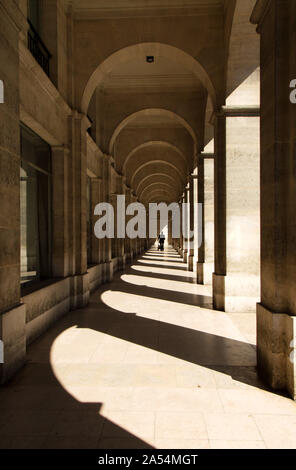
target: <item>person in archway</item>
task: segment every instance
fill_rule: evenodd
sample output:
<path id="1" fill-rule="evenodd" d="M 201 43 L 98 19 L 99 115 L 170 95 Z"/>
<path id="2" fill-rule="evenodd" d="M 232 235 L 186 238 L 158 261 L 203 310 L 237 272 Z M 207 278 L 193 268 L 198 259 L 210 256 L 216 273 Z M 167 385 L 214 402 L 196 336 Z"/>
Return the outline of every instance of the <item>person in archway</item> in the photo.
<path id="1" fill-rule="evenodd" d="M 159 240 L 159 249 L 162 251 L 164 251 L 165 236 L 163 232 L 161 232 L 158 238 Z"/>

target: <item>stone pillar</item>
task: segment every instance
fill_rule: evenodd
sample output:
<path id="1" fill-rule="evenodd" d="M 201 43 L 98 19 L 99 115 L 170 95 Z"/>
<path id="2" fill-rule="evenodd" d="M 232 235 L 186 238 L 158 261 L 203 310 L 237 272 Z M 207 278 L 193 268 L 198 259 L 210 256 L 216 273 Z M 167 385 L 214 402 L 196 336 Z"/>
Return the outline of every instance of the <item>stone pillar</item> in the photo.
<path id="1" fill-rule="evenodd" d="M 117 242 L 117 249 L 118 267 L 120 270 L 124 270 L 125 266 L 125 257 L 124 238 L 119 238 L 117 233 L 116 232 Z M 123 176 L 119 175 L 117 178 L 117 192 L 119 196 L 124 196 L 125 194 L 125 179 Z M 123 230 L 124 228 L 124 232 L 126 228 L 125 221 L 125 205 L 122 209 L 121 207 L 118 213 L 118 218 L 121 218 L 124 225 Z M 117 210 L 119 210 L 118 206 L 116 204 Z"/>
<path id="2" fill-rule="evenodd" d="M 91 253 L 91 263 L 95 265 L 101 264 L 102 260 L 101 245 L 100 241 L 95 235 L 94 230 L 94 226 L 97 220 L 97 216 L 94 215 L 94 211 L 96 206 L 101 202 L 101 195 L 102 177 L 97 177 L 95 178 L 91 178 L 91 204 L 92 230 Z"/>
<path id="3" fill-rule="evenodd" d="M 183 226 L 183 208 L 184 196 L 182 196 L 182 197 L 179 204 L 180 204 L 180 244 L 178 252 L 181 257 L 182 259 L 184 255 L 184 245 Z"/>
<path id="4" fill-rule="evenodd" d="M 195 206 L 194 213 L 194 250 L 193 267 L 193 271 L 197 274 L 198 263 L 199 257 L 199 245 L 198 228 L 199 230 L 198 223 L 198 212 Z M 198 204 L 200 196 L 199 191 L 199 185 L 198 168 L 196 163 L 196 168 L 195 168 L 193 176 L 192 175 L 193 180 L 194 202 Z"/>
<path id="5" fill-rule="evenodd" d="M 133 255 L 134 258 L 138 256 L 139 253 L 138 244 L 139 239 L 138 238 L 134 238 L 136 239 L 131 240 Z M 133 203 L 137 202 L 137 198 L 132 192 L 131 194 L 131 203 Z"/>
<path id="6" fill-rule="evenodd" d="M 169 213 L 168 220 L 168 243 L 171 247 L 173 243 L 172 234 L 172 215 L 173 214 Z"/>
<path id="7" fill-rule="evenodd" d="M 124 241 L 125 248 L 125 252 L 126 260 L 128 263 L 132 263 L 133 259 L 133 252 L 132 245 L 132 241 L 129 237 L 128 239 L 127 234 L 126 237 Z M 131 189 L 126 186 L 125 185 L 126 204 L 126 208 L 127 210 L 127 206 L 131 203 Z M 131 218 L 131 216 L 126 216 L 126 225 Z"/>
<path id="8" fill-rule="evenodd" d="M 203 202 L 203 218 L 202 243 L 199 249 L 199 260 L 197 268 L 197 283 L 207 285 L 212 284 L 212 277 L 214 270 L 214 154 L 201 153 L 200 157 L 199 174 L 199 191 L 198 202 Z"/>
<path id="9" fill-rule="evenodd" d="M 65 277 L 69 275 L 69 240 L 68 217 L 68 179 L 69 151 L 66 147 L 51 147 L 52 161 L 52 201 L 53 223 L 52 257 L 52 273 L 53 277 Z"/>
<path id="10" fill-rule="evenodd" d="M 0 383 L 6 382 L 24 363 L 26 354 L 26 334 L 25 330 L 26 316 L 25 306 L 20 304 L 20 153 L 19 102 L 19 40 L 24 28 L 25 19 L 15 2 L 0 1 L 0 20 L 1 36 L 6 39 L 0 42 L 0 78 L 3 84 L 4 92 L 4 103 L 0 102 L 0 140 L 1 144 L 0 157 L 0 247 L 0 354 Z"/>
<path id="11" fill-rule="evenodd" d="M 253 312 L 259 297 L 259 267 L 260 253 L 259 212 L 260 208 L 259 195 L 259 115 L 260 111 L 258 106 L 251 107 L 236 107 L 226 106 L 215 118 L 215 272 L 213 276 L 213 299 L 215 308 L 232 312 Z"/>
<path id="12" fill-rule="evenodd" d="M 72 275 L 71 290 L 71 305 L 72 309 L 80 308 L 88 304 L 89 298 L 89 277 L 87 271 L 87 175 L 86 142 L 86 131 L 90 124 L 86 116 L 75 111 L 69 119 L 70 139 L 69 178 L 70 178 L 69 193 L 70 202 L 69 221 L 69 232 L 70 236 L 69 241 L 71 253 L 70 267 L 70 271 Z"/>
<path id="13" fill-rule="evenodd" d="M 289 391 L 291 398 L 296 399 L 296 357 L 295 353 L 296 335 L 296 293 L 295 286 L 296 264 L 296 245 L 295 241 L 296 225 L 296 186 L 295 165 L 296 131 L 296 105 L 291 102 L 290 97 L 291 91 L 290 84 L 296 77 L 295 45 L 296 41 L 295 21 L 296 15 L 296 2 L 292 0 L 275 0 L 271 2 L 257 2 L 251 21 L 257 24 L 261 42 L 261 221 L 261 301 L 257 306 L 257 348 L 259 372 L 273 388 Z"/>
<path id="14" fill-rule="evenodd" d="M 215 116 L 214 140 L 215 150 L 214 179 L 214 202 L 215 234 L 214 238 L 215 256 L 214 255 L 215 271 L 213 274 L 213 298 L 214 308 L 224 310 L 225 308 L 225 286 L 226 264 L 226 122 L 225 115 L 222 113 Z"/>
<path id="15" fill-rule="evenodd" d="M 192 233 L 194 234 L 194 204 L 195 200 L 194 185 L 193 175 L 190 175 L 189 182 L 187 192 L 188 211 L 187 218 L 188 225 L 187 244 L 187 267 L 188 271 L 193 271 L 194 251 L 194 235 L 192 238 Z"/>
<path id="16" fill-rule="evenodd" d="M 102 168 L 103 170 L 102 175 L 103 197 L 103 202 L 111 202 L 110 197 L 111 199 L 111 157 L 108 155 L 103 155 L 103 163 Z M 112 250 L 112 239 L 106 238 L 103 240 L 104 244 L 104 253 L 105 275 L 105 282 L 110 282 L 113 278 Z"/>
<path id="17" fill-rule="evenodd" d="M 194 181 L 195 199 L 197 203 L 202 205 L 202 227 L 199 226 L 199 217 L 198 211 L 195 211 L 194 216 L 194 243 L 195 245 L 194 268 L 196 272 L 196 281 L 199 285 L 204 283 L 204 249 L 205 245 L 204 230 L 204 163 L 201 153 L 198 157 L 196 172 Z M 200 240 L 199 233 L 201 233 L 201 238 Z"/>
<path id="18" fill-rule="evenodd" d="M 193 271 L 194 255 L 195 251 L 194 248 L 195 238 L 190 235 L 194 234 L 195 214 L 195 200 L 196 194 L 194 191 L 194 177 L 195 176 L 191 175 L 189 180 L 188 197 L 188 201 L 189 205 L 188 210 L 188 250 L 187 265 L 189 271 Z"/>
<path id="19" fill-rule="evenodd" d="M 185 231 L 185 226 L 186 228 L 186 233 L 187 234 L 183 233 L 183 260 L 187 265 L 188 259 L 188 210 L 188 206 L 186 205 L 182 212 L 182 219 L 184 222 L 183 226 Z M 183 202 L 184 204 L 188 204 L 189 200 L 188 195 L 188 188 L 186 188 L 184 194 L 183 198 Z"/>

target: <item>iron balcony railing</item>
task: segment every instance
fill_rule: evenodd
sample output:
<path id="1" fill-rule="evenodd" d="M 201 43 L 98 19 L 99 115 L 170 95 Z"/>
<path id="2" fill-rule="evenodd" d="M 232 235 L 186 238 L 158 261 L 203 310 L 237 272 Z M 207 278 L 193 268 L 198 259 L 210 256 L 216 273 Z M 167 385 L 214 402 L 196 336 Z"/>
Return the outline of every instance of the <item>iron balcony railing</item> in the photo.
<path id="1" fill-rule="evenodd" d="M 28 31 L 28 48 L 36 60 L 49 77 L 49 70 L 50 60 L 52 56 L 38 34 L 29 19 L 28 21 L 30 28 Z"/>

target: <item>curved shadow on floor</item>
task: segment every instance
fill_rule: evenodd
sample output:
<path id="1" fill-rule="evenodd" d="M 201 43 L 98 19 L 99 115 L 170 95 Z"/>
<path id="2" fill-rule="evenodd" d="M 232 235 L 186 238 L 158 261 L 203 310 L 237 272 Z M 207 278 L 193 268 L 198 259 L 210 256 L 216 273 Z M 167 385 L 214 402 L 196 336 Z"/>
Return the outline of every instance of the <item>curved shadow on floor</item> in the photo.
<path id="1" fill-rule="evenodd" d="M 61 334 L 71 327 L 90 330 L 140 346 L 161 354 L 165 364 L 173 358 L 228 374 L 237 381 L 260 388 L 266 389 L 258 378 L 255 365 L 255 347 L 247 343 L 186 327 L 137 315 L 137 314 L 109 306 L 101 300 L 105 292 L 110 292 L 111 285 L 102 286 L 93 296 L 87 308 L 71 312 L 61 319 L 41 337 L 28 348 L 27 363 L 11 382 L 0 388 L 0 448 L 64 448 L 102 448 L 147 449 L 153 446 L 102 416 L 103 401 L 87 402 L 80 402 L 66 390 L 53 372 L 50 360 L 52 345 Z M 174 292 L 174 297 L 169 291 L 129 284 L 121 280 L 119 272 L 114 279 L 117 291 L 153 299 L 173 300 L 177 306 L 179 302 L 197 306 L 203 297 Z M 70 362 L 65 364 L 66 369 L 75 371 L 76 365 Z M 144 378 L 146 382 L 154 379 L 153 375 Z M 132 377 L 134 365 L 130 364 L 129 368 Z M 86 371 L 89 364 L 86 360 Z"/>

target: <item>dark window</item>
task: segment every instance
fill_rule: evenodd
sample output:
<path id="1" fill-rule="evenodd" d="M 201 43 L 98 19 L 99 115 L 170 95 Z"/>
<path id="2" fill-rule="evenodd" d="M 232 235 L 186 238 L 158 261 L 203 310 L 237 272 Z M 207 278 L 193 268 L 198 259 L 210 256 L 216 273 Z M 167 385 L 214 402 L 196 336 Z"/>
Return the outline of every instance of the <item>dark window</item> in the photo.
<path id="1" fill-rule="evenodd" d="M 28 5 L 28 21 L 29 25 L 28 36 L 28 48 L 36 60 L 49 77 L 50 71 L 49 67 L 51 55 L 49 51 L 42 40 L 40 36 L 40 29 L 39 0 L 29 0 Z"/>
<path id="2" fill-rule="evenodd" d="M 37 32 L 39 32 L 39 5 L 40 1 L 38 0 L 28 0 L 28 18 L 32 25 L 36 31 Z"/>
<path id="3" fill-rule="evenodd" d="M 51 194 L 52 190 L 51 171 L 51 156 L 50 147 L 40 138 L 28 129 L 22 126 L 21 129 L 21 158 L 20 181 L 21 228 L 21 280 L 22 286 L 32 283 L 51 278 Z"/>

